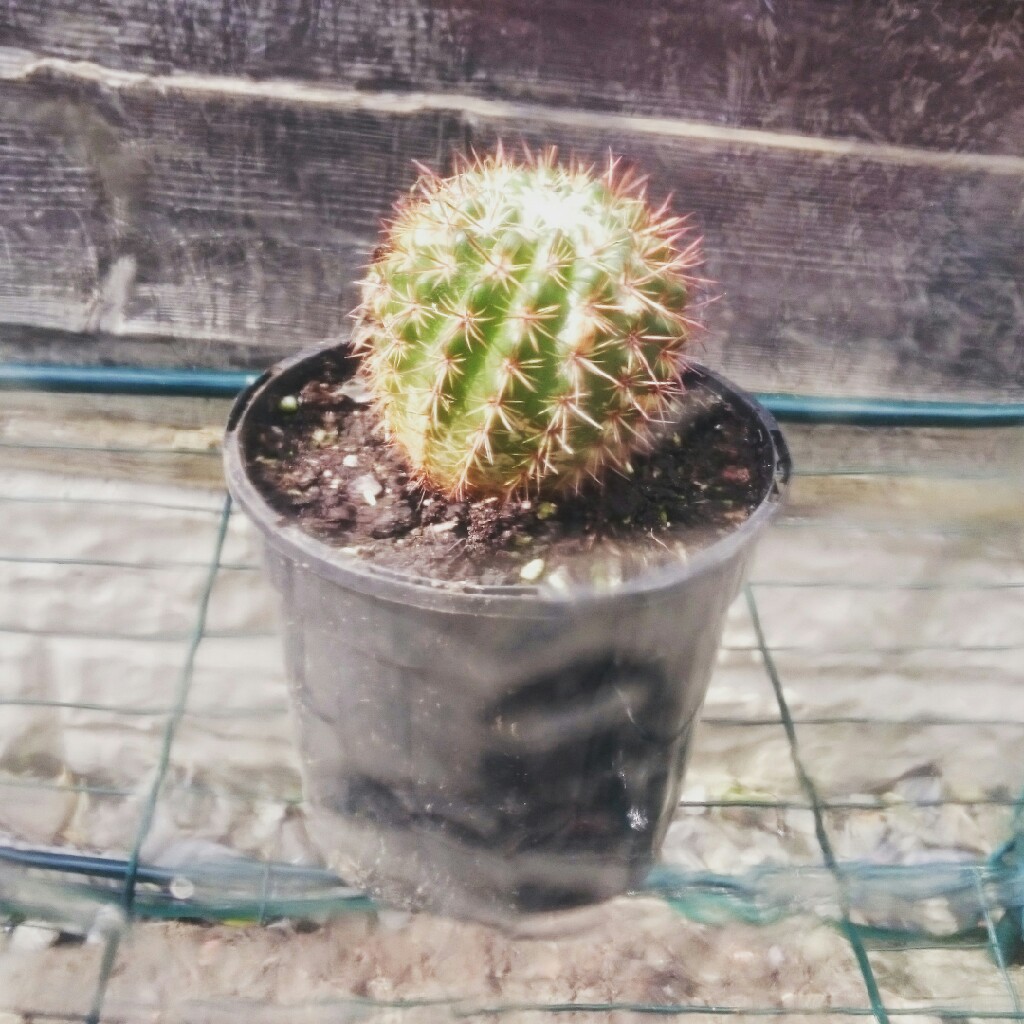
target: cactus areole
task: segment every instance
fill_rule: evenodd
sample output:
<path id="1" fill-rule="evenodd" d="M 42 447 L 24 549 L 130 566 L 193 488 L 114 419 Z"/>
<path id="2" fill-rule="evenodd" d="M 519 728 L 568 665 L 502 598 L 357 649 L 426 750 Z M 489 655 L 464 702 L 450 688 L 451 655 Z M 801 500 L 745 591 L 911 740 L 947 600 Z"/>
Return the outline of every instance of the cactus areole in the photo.
<path id="1" fill-rule="evenodd" d="M 612 470 L 628 471 L 630 456 L 648 449 L 671 414 L 681 389 L 684 350 L 694 326 L 685 314 L 700 253 L 697 241 L 682 246 L 683 219 L 649 206 L 642 182 L 618 172 L 614 161 L 602 175 L 582 166 L 558 164 L 553 153 L 515 161 L 499 153 L 467 163 L 451 178 L 425 172 L 398 208 L 364 281 L 355 337 L 385 428 L 425 486 L 459 497 L 561 492 Z"/>

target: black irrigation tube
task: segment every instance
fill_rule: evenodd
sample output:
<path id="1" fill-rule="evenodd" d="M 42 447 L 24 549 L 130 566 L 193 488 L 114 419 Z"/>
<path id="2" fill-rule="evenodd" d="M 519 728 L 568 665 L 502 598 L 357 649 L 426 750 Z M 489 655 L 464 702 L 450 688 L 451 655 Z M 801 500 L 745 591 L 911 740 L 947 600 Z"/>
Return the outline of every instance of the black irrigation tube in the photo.
<path id="1" fill-rule="evenodd" d="M 1024 402 L 1001 403 L 905 400 L 881 398 L 851 398 L 759 392 L 756 397 L 780 420 L 795 423 L 901 427 L 950 427 L 954 428 L 1024 426 Z M 256 379 L 257 373 L 250 371 L 112 366 L 73 366 L 7 363 L 0 366 L 0 390 L 40 390 L 62 392 L 217 398 L 231 398 Z"/>

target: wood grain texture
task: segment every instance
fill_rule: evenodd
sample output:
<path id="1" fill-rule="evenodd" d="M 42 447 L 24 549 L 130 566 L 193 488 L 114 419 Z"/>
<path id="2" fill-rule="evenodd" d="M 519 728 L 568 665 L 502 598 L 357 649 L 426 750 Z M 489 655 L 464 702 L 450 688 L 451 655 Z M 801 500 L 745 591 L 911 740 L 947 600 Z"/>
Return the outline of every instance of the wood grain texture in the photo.
<path id="1" fill-rule="evenodd" d="M 446 168 L 453 149 L 518 138 L 601 159 L 609 146 L 651 173 L 654 194 L 675 190 L 677 209 L 693 211 L 721 297 L 708 311 L 711 339 L 703 355 L 753 389 L 930 397 L 1019 397 L 1024 388 L 1024 245 L 1024 174 L 903 163 L 867 153 L 797 152 L 720 139 L 677 138 L 630 130 L 625 118 L 605 135 L 560 119 L 501 119 L 414 108 L 404 113 L 349 105 L 185 93 L 140 82 L 121 88 L 39 74 L 4 84 L 0 97 L 0 357 L 169 364 L 260 366 L 282 353 L 343 335 L 354 285 L 392 200 L 412 182 L 412 158 Z"/>
<path id="2" fill-rule="evenodd" d="M 557 126 L 516 131 L 517 124 L 478 125 L 473 141 L 486 149 L 499 137 L 518 135 L 534 146 L 557 141 L 575 154 L 600 162 L 608 147 L 629 157 L 650 175 L 653 195 L 674 192 L 676 209 L 693 212 L 695 228 L 705 239 L 709 275 L 720 298 L 708 310 L 710 334 L 709 360 L 755 389 L 866 394 L 1020 397 L 1024 387 L 1024 178 L 875 161 L 867 156 L 810 155 L 721 142 L 631 136 L 625 132 L 598 139 Z"/>
<path id="3" fill-rule="evenodd" d="M 176 71 L 327 81 L 363 89 L 430 90 L 618 112 L 702 120 L 710 123 L 982 152 L 1024 153 L 1024 4 L 1016 0 L 635 0 L 249 0 L 7 0 L 0 4 L 0 44 L 43 55 L 94 61 L 112 68 L 164 73 Z"/>
<path id="4" fill-rule="evenodd" d="M 286 105 L 163 96 L 145 89 L 112 97 L 100 88 L 44 82 L 8 86 L 0 92 L 0 316 L 6 354 L 44 355 L 79 335 L 82 360 L 129 355 L 116 338 L 139 338 L 132 362 L 254 365 L 298 346 L 344 334 L 357 280 L 379 226 L 396 193 L 414 180 L 413 158 L 435 161 L 450 149 L 455 122 L 444 113 L 404 117 L 291 109 Z"/>

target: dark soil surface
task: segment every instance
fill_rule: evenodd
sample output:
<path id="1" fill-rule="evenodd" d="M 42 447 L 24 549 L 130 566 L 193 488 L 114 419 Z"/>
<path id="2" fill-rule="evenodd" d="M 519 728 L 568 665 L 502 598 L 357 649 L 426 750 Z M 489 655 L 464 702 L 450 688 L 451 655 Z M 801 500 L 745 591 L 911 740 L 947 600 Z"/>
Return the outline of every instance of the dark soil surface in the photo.
<path id="1" fill-rule="evenodd" d="M 271 505 L 314 536 L 396 571 L 448 581 L 491 585 L 533 583 L 559 588 L 575 581 L 611 585 L 656 564 L 688 556 L 741 523 L 759 503 L 770 484 L 770 440 L 703 384 L 698 370 L 691 371 L 679 424 L 651 454 L 635 457 L 631 476 L 610 475 L 602 488 L 595 485 L 574 494 L 542 499 L 455 501 L 423 490 L 412 478 L 401 453 L 387 444 L 351 357 L 339 349 L 325 354 L 316 380 L 289 386 L 288 376 L 267 392 L 252 416 L 245 444 L 253 479 Z"/>

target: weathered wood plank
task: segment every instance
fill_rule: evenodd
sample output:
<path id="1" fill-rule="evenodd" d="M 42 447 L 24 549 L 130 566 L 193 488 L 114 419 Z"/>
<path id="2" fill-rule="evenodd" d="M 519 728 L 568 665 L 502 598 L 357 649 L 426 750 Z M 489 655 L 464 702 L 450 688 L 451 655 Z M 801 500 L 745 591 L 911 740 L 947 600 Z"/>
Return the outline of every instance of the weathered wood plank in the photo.
<path id="1" fill-rule="evenodd" d="M 100 87 L 46 83 L 6 86 L 0 96 L 0 319 L 7 322 L 7 350 L 50 344 L 38 328 L 82 334 L 84 348 L 110 353 L 108 346 L 84 342 L 90 336 L 154 338 L 154 350 L 166 352 L 169 338 L 181 340 L 190 362 L 223 365 L 226 350 L 241 345 L 250 349 L 247 364 L 266 358 L 250 350 L 276 353 L 343 333 L 353 301 L 353 285 L 393 196 L 414 179 L 413 158 L 437 162 L 450 149 L 449 134 L 459 130 L 452 116 L 430 112 L 401 118 L 358 111 L 341 112 L 157 94 L 145 89 L 109 96 Z M 132 362 L 147 361 L 140 347 Z"/>
<path id="2" fill-rule="evenodd" d="M 33 76 L 0 91 L 0 324 L 0 357 L 257 366 L 284 352 L 341 335 L 354 297 L 352 283 L 372 246 L 378 222 L 412 177 L 412 158 L 444 166 L 455 146 L 520 138 L 601 159 L 609 146 L 651 172 L 655 194 L 673 189 L 706 238 L 710 271 L 725 296 L 711 307 L 708 361 L 725 367 L 748 386 L 769 390 L 962 397 L 1018 397 L 1024 387 L 1024 246 L 1020 245 L 1024 175 L 1012 160 L 999 165 L 908 163 L 886 150 L 802 152 L 729 138 L 680 137 L 636 130 L 622 117 L 605 136 L 565 119 L 464 116 L 411 106 L 405 113 L 343 97 L 289 103 L 266 96 L 221 97 L 135 82 L 118 86 Z M 71 352 L 52 332 L 80 341 Z"/>
<path id="3" fill-rule="evenodd" d="M 223 478 L 218 445 L 231 403 L 220 399 L 178 399 L 109 395 L 87 395 L 5 392 L 0 405 L 0 475 L 19 470 L 54 474 L 55 479 L 72 476 L 97 476 L 109 479 L 129 479 L 135 482 L 176 483 L 205 488 L 222 488 Z M 2 490 L 10 494 L 9 478 L 5 476 Z M 54 417 L 55 403 L 60 415 Z"/>
<path id="4" fill-rule="evenodd" d="M 436 90 L 619 112 L 695 119 L 721 124 L 953 149 L 1009 153 L 1024 152 L 1024 6 L 1017 0 L 932 0 L 925 4 L 903 0 L 462 0 L 78 0 L 9 0 L 0 7 L 0 44 L 51 56 L 96 61 L 112 68 L 162 73 L 176 71 L 328 81 L 364 89 Z"/>
<path id="5" fill-rule="evenodd" d="M 621 131 L 601 138 L 560 125 L 548 127 L 498 123 L 478 124 L 473 141 L 484 148 L 513 133 L 535 146 L 557 141 L 576 155 L 599 162 L 610 149 L 625 154 L 650 173 L 653 194 L 676 193 L 676 208 L 693 212 L 696 227 L 706 239 L 708 270 L 721 297 L 708 311 L 713 343 L 709 358 L 752 387 L 815 392 L 967 395 L 968 391 L 1006 397 L 1024 392 L 1024 174 L 1011 176 L 891 163 L 868 156 L 799 153 L 710 140 L 660 138 Z"/>

